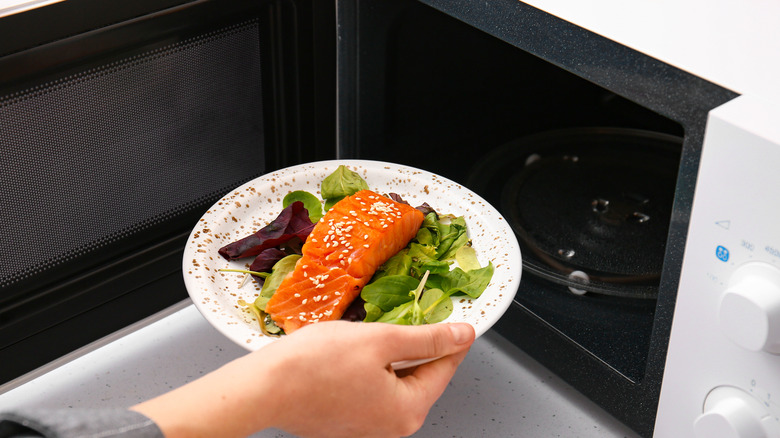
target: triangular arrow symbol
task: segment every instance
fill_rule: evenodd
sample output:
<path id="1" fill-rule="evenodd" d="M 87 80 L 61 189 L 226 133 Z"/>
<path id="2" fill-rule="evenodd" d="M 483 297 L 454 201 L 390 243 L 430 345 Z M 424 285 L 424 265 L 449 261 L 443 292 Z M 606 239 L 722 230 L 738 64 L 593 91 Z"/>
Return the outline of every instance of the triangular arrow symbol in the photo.
<path id="1" fill-rule="evenodd" d="M 728 230 L 730 226 L 730 220 L 723 220 L 721 221 L 716 221 L 715 224 L 723 228 Z"/>

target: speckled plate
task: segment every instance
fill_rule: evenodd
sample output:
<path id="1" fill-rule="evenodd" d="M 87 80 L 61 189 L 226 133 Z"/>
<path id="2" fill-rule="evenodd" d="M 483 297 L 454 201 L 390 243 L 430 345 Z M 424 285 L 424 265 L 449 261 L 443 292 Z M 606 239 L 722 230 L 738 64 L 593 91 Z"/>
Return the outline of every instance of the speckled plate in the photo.
<path id="1" fill-rule="evenodd" d="M 245 274 L 218 271 L 221 269 L 246 269 L 252 259 L 228 262 L 217 253 L 219 248 L 255 232 L 277 217 L 282 208 L 282 198 L 291 191 L 304 189 L 320 197 L 320 182 L 342 164 L 359 173 L 374 191 L 384 194 L 391 192 L 397 193 L 413 206 L 426 202 L 440 213 L 448 213 L 465 217 L 472 243 L 483 266 L 490 260 L 496 268 L 491 282 L 479 299 L 453 298 L 454 312 L 445 322 L 467 322 L 472 324 L 478 337 L 490 328 L 504 313 L 512 301 L 518 287 L 521 275 L 521 254 L 515 235 L 503 217 L 481 197 L 451 180 L 419 169 L 377 161 L 339 160 L 316 162 L 282 169 L 257 178 L 235 189 L 211 207 L 197 223 L 190 235 L 183 255 L 183 274 L 186 287 L 193 302 L 209 323 L 230 339 L 250 350 L 255 350 L 277 339 L 263 335 L 253 315 L 239 304 L 240 300 L 253 303 L 259 292 L 259 286 L 251 279 L 245 280 Z"/>

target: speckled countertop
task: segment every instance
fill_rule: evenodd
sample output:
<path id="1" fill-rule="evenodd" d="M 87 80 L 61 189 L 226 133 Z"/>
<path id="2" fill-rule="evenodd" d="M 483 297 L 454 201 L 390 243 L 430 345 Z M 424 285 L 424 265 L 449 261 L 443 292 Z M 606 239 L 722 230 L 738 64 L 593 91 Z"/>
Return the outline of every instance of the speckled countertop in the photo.
<path id="1" fill-rule="evenodd" d="M 25 383 L 0 388 L 0 410 L 13 407 L 32 406 L 62 407 L 127 406 L 190 381 L 245 353 L 243 349 L 212 328 L 188 300 L 160 314 L 109 338 L 103 342 L 49 367 Z M 430 412 L 425 424 L 415 437 L 637 437 L 634 433 L 493 331 L 487 331 L 475 344 L 443 395 Z M 261 438 L 291 437 L 283 432 L 268 430 L 254 435 Z"/>

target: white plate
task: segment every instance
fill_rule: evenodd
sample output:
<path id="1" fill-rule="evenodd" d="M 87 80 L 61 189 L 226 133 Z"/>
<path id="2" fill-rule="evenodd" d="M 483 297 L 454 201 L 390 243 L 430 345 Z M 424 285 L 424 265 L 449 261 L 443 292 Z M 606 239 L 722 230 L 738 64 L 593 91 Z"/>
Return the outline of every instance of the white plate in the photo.
<path id="1" fill-rule="evenodd" d="M 451 180 L 419 169 L 385 162 L 356 160 L 338 160 L 317 162 L 285 168 L 257 178 L 233 190 L 210 208 L 198 222 L 189 237 L 183 256 L 183 274 L 186 287 L 193 302 L 209 323 L 231 340 L 251 351 L 279 339 L 263 336 L 253 315 L 238 304 L 239 300 L 253 303 L 260 289 L 251 278 L 242 285 L 244 274 L 217 271 L 224 268 L 246 270 L 252 258 L 229 262 L 218 254 L 219 248 L 255 232 L 277 217 L 282 209 L 282 198 L 293 190 L 306 190 L 320 197 L 320 182 L 342 164 L 359 173 L 373 190 L 383 194 L 394 192 L 414 206 L 426 202 L 439 213 L 464 216 L 469 230 L 469 234 L 482 266 L 492 261 L 496 269 L 490 283 L 478 300 L 461 297 L 453 298 L 454 312 L 445 322 L 469 322 L 479 336 L 491 327 L 504 313 L 512 301 L 518 287 L 521 275 L 521 254 L 515 235 L 503 217 L 481 197 Z"/>

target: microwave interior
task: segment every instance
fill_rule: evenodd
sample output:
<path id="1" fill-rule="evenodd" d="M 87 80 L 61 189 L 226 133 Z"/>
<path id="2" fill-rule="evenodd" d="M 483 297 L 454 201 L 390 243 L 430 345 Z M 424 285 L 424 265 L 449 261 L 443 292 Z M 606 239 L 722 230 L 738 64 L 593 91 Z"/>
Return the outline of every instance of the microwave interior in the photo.
<path id="1" fill-rule="evenodd" d="M 340 48 L 339 107 L 339 145 L 342 156 L 401 163 L 435 172 L 475 191 L 501 212 L 517 234 L 523 257 L 522 280 L 512 306 L 496 326 L 496 330 L 645 437 L 652 432 L 692 193 L 707 111 L 734 97 L 733 93 L 516 1 L 347 1 L 353 22 L 354 46 Z"/>
<path id="2" fill-rule="evenodd" d="M 685 131 L 678 122 L 554 64 L 417 1 L 373 2 L 372 9 L 384 4 L 387 9 L 361 15 L 360 23 L 371 20 L 356 40 L 373 48 L 358 53 L 354 154 L 360 158 L 403 163 L 435 172 L 473 189 L 504 215 L 519 237 L 525 270 L 516 302 L 631 381 L 641 381 L 646 364 Z M 580 285 L 578 277 L 567 277 L 576 270 L 587 275 L 588 284 Z M 386 29 L 377 42 L 376 28 Z M 583 294 L 573 293 L 570 288 L 588 290 Z"/>
<path id="3" fill-rule="evenodd" d="M 181 276 L 181 252 L 190 229 L 207 208 L 232 188 L 268 171 L 303 162 L 337 158 L 358 158 L 406 164 L 440 174 L 477 192 L 500 211 L 515 229 L 523 254 L 523 280 L 511 308 L 496 326 L 497 331 L 644 436 L 652 430 L 706 113 L 735 94 L 516 1 L 352 0 L 321 2 L 302 0 L 119 1 L 110 11 L 97 0 L 70 0 L 0 20 L 0 182 L 10 207 L 0 211 L 2 251 L 0 275 L 0 385 L 187 297 Z"/>

